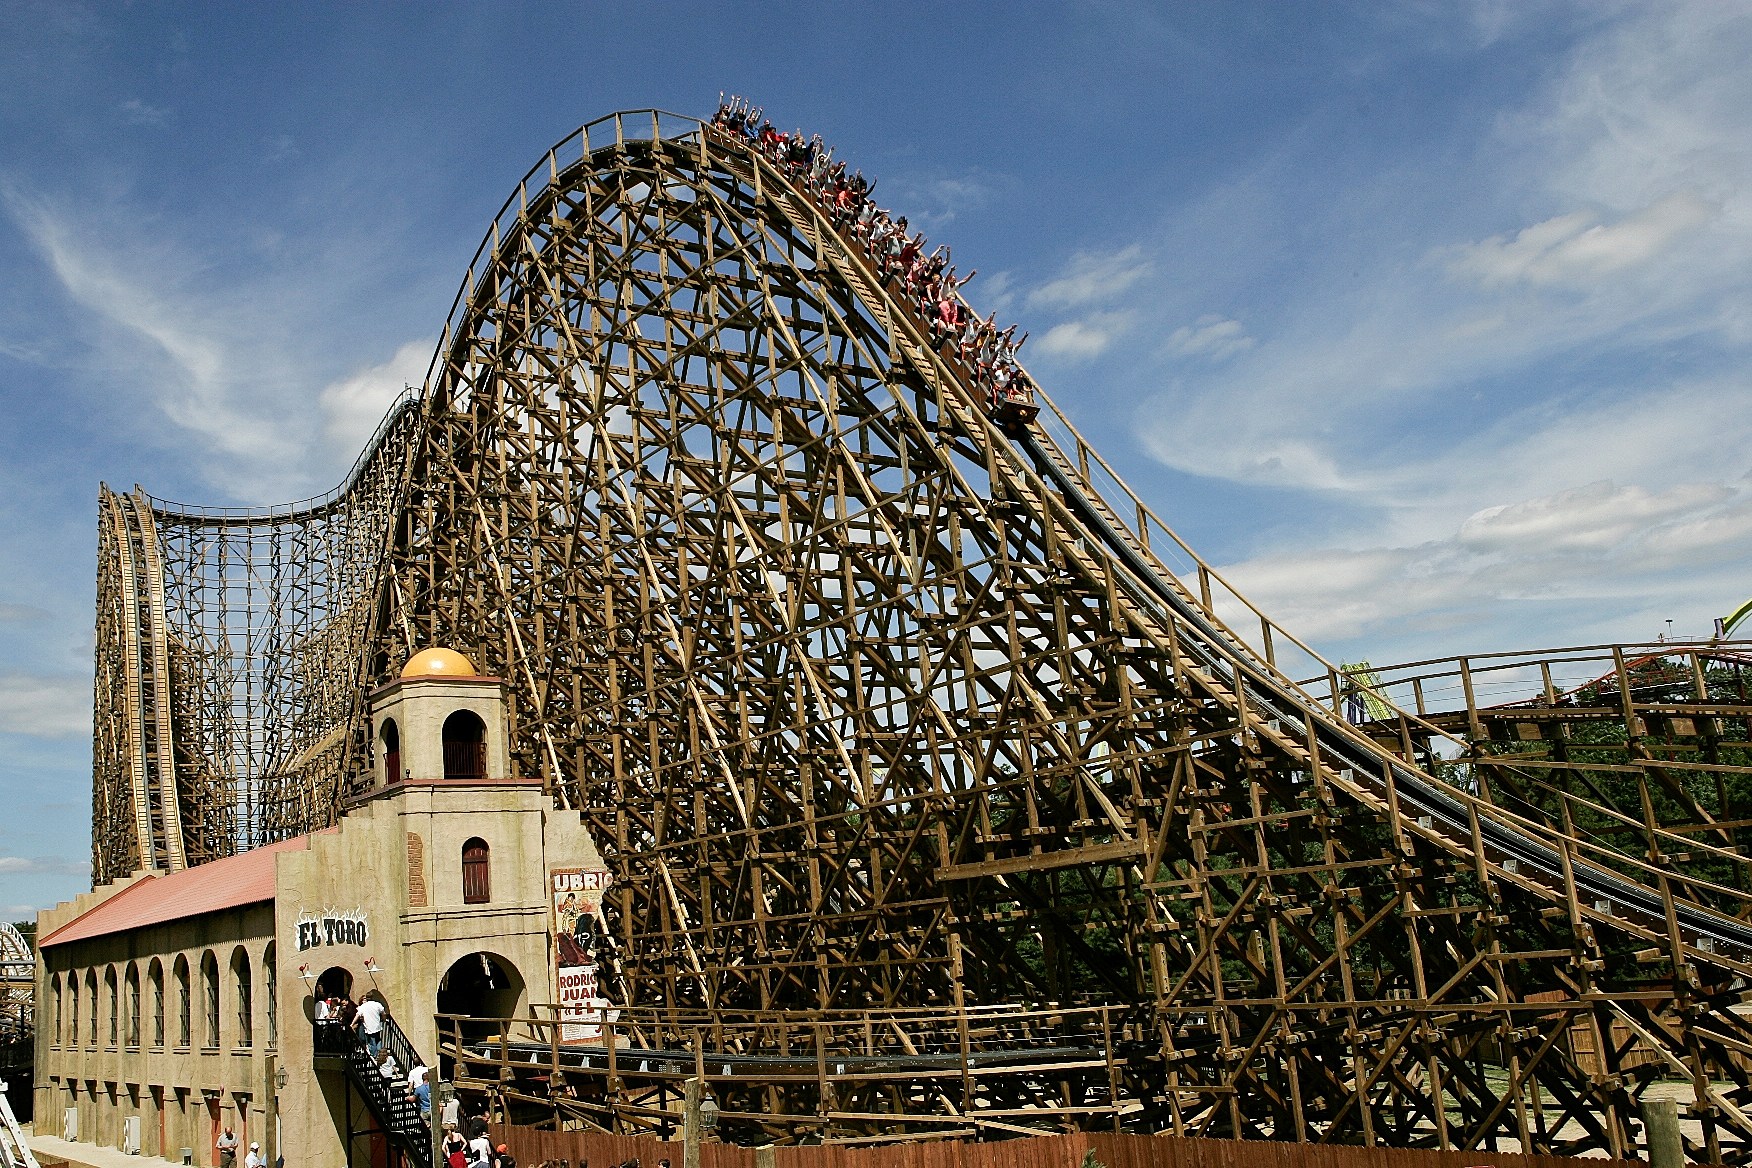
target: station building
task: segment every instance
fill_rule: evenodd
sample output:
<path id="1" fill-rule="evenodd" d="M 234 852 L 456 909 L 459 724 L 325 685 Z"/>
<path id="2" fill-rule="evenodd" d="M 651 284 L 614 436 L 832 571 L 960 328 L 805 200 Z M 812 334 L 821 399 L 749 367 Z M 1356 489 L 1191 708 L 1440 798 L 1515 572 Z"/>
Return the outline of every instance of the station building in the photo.
<path id="1" fill-rule="evenodd" d="M 556 987 L 556 890 L 606 887 L 607 874 L 576 813 L 557 811 L 539 781 L 510 775 L 503 686 L 452 651 L 433 648 L 413 656 L 399 679 L 371 695 L 375 782 L 333 827 L 175 873 L 141 872 L 38 914 L 36 1130 L 79 1142 L 216 1165 L 219 1134 L 229 1125 L 239 1141 L 238 1163 L 251 1142 L 296 1168 L 330 1168 L 383 1162 L 384 1148 L 339 1059 L 321 1058 L 312 1037 L 316 993 L 379 994 L 415 1048 L 436 1069 L 436 1014 L 552 1019 Z"/>

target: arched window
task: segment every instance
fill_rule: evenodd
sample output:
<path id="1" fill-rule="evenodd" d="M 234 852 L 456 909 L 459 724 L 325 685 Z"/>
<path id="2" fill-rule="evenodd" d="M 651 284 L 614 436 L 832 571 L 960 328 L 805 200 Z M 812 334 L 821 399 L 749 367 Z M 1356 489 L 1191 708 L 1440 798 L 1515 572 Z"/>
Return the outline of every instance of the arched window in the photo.
<path id="1" fill-rule="evenodd" d="M 136 963 L 130 962 L 126 969 L 125 982 L 127 1014 L 126 1018 L 125 1035 L 126 1045 L 131 1048 L 139 1048 L 141 1040 L 141 989 L 139 971 Z"/>
<path id="2" fill-rule="evenodd" d="M 105 970 L 105 993 L 108 1021 L 107 1036 L 108 1045 L 113 1047 L 119 1044 L 119 1018 L 118 981 L 115 967 L 111 965 Z"/>
<path id="3" fill-rule="evenodd" d="M 380 734 L 380 744 L 383 756 L 385 780 L 386 785 L 393 785 L 403 779 L 398 726 L 393 719 L 384 719 Z"/>
<path id="4" fill-rule="evenodd" d="M 253 1044 L 253 979 L 249 955 L 242 946 L 237 946 L 230 960 L 237 1020 L 235 1047 L 245 1048 Z"/>
<path id="5" fill-rule="evenodd" d="M 152 1013 L 151 1041 L 154 1048 L 163 1048 L 165 1041 L 165 1007 L 163 967 L 161 961 L 154 958 L 149 967 L 148 974 L 149 991 Z"/>
<path id="6" fill-rule="evenodd" d="M 85 978 L 87 1006 L 89 1012 L 87 1028 L 87 1045 L 95 1047 L 98 1040 L 99 1018 L 99 1005 L 96 970 L 88 970 Z"/>
<path id="7" fill-rule="evenodd" d="M 276 946 L 270 942 L 265 951 L 263 959 L 263 977 L 265 1001 L 266 1033 L 266 1044 L 269 1049 L 277 1049 L 277 985 Z"/>
<path id="8" fill-rule="evenodd" d="M 442 737 L 444 768 L 444 778 L 448 780 L 467 780 L 484 778 L 486 769 L 486 729 L 483 720 L 471 711 L 461 710 L 451 713 L 442 726 Z"/>
<path id="9" fill-rule="evenodd" d="M 177 1046 L 185 1049 L 191 1046 L 191 1015 L 192 1011 L 189 961 L 185 955 L 178 955 L 174 968 L 174 978 L 177 996 Z"/>
<path id="10" fill-rule="evenodd" d="M 462 879 L 463 899 L 465 904 L 482 904 L 490 902 L 490 883 L 489 846 L 482 838 L 474 837 L 465 842 L 462 849 Z"/>
<path id="11" fill-rule="evenodd" d="M 204 1046 L 208 1049 L 217 1049 L 220 1045 L 220 993 L 219 978 L 215 955 L 207 950 L 202 957 L 201 967 L 202 985 L 205 1013 Z"/>
<path id="12" fill-rule="evenodd" d="M 63 983 L 62 976 L 58 973 L 53 976 L 52 984 L 53 988 L 54 1018 L 53 1042 L 55 1046 L 61 1045 L 63 1038 Z"/>

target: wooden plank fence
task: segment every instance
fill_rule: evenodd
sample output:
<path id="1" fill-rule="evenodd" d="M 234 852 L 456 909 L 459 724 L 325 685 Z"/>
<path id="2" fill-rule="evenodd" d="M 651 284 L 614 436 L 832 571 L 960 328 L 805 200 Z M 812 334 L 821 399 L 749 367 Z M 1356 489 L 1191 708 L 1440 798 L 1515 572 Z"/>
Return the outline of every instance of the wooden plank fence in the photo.
<path id="1" fill-rule="evenodd" d="M 1041 1135 L 991 1142 L 915 1141 L 869 1146 L 842 1144 L 773 1147 L 774 1168 L 1080 1168 L 1090 1150 L 1105 1168 L 1632 1168 L 1647 1168 L 1639 1162 L 1592 1158 L 1586 1159 L 1497 1152 L 1339 1146 L 1098 1133 Z M 521 1167 L 614 1168 L 636 1158 L 642 1168 L 657 1168 L 665 1158 L 673 1168 L 682 1168 L 682 1142 L 584 1131 L 558 1131 L 493 1123 L 490 1127 L 493 1142 L 506 1144 Z M 755 1168 L 754 1149 L 707 1141 L 701 1148 L 701 1168 Z"/>

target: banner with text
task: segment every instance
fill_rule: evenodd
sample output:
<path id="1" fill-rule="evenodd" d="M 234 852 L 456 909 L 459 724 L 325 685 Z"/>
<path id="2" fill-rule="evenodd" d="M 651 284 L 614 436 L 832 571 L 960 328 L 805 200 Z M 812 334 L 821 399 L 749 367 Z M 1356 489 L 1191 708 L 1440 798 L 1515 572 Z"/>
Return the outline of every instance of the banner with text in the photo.
<path id="1" fill-rule="evenodd" d="M 603 869 L 566 868 L 550 870 L 550 884 L 554 909 L 555 956 L 561 1042 L 596 1043 L 602 1042 L 602 1024 L 615 1018 L 615 1012 L 608 1011 L 609 1002 L 599 992 L 598 938 L 603 926 L 601 904 L 612 875 Z"/>

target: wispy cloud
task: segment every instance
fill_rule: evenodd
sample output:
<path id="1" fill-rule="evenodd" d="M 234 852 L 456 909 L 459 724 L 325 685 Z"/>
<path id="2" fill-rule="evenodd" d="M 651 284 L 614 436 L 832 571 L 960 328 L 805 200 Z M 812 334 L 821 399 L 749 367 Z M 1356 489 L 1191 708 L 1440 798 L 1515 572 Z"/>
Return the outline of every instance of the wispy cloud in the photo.
<path id="1" fill-rule="evenodd" d="M 89 876 L 91 866 L 89 859 L 73 859 L 62 857 L 38 857 L 0 856 L 0 874 L 10 875 L 36 874 Z"/>
<path id="2" fill-rule="evenodd" d="M 1036 287 L 1026 298 L 1030 308 L 1073 308 L 1100 303 L 1109 303 L 1121 296 L 1152 272 L 1155 263 L 1146 256 L 1141 244 L 1133 244 L 1118 250 L 1107 252 L 1081 251 L 1071 258 L 1060 275 Z"/>
<path id="3" fill-rule="evenodd" d="M 420 382 L 430 350 L 418 342 L 402 348 L 387 360 L 335 378 L 335 351 L 344 339 L 327 320 L 320 340 L 306 324 L 322 317 L 326 300 L 362 277 L 360 257 L 376 244 L 337 231 L 312 248 L 283 249 L 279 230 L 227 237 L 226 247 L 257 250 L 245 264 L 207 254 L 214 245 L 151 232 L 155 221 L 122 203 L 107 208 L 62 202 L 11 183 L 0 183 L 0 207 L 41 259 L 45 268 L 88 325 L 80 355 L 111 391 L 139 398 L 150 436 L 156 419 L 162 443 L 191 451 L 193 470 L 237 499 L 261 504 L 299 498 L 332 485 L 331 476 L 359 453 L 341 445 L 363 440 L 402 381 Z"/>
<path id="4" fill-rule="evenodd" d="M 1091 314 L 1083 318 L 1060 323 L 1047 330 L 1035 343 L 1035 351 L 1051 357 L 1076 360 L 1094 358 L 1109 348 L 1115 339 L 1129 329 L 1135 318 L 1131 312 L 1117 311 Z"/>
<path id="5" fill-rule="evenodd" d="M 1171 289 L 1144 275 L 1132 299 L 1165 307 L 1136 331 L 1164 335 L 1153 369 L 1140 359 L 1139 383 L 1157 382 L 1138 415 L 1141 439 L 1162 462 L 1196 475 L 1294 492 L 1319 522 L 1280 532 L 1232 565 L 1241 585 L 1296 631 L 1319 637 L 1386 636 L 1463 611 L 1469 627 L 1514 625 L 1518 600 L 1591 598 L 1575 620 L 1687 605 L 1698 625 L 1721 597 L 1741 591 L 1752 560 L 1752 503 L 1748 499 L 1752 421 L 1738 405 L 1752 397 L 1752 185 L 1752 74 L 1752 15 L 1696 2 L 1621 12 L 1588 27 L 1543 83 L 1499 115 L 1471 148 L 1477 169 L 1454 175 L 1451 206 L 1430 214 L 1414 181 L 1386 172 L 1362 199 L 1385 210 L 1362 233 L 1316 206 L 1283 210 L 1315 221 L 1301 236 L 1326 245 L 1292 269 L 1269 312 L 1173 319 Z M 1201 235 L 1223 239 L 1242 271 L 1277 264 L 1273 240 L 1201 224 Z M 1453 219 L 1495 220 L 1499 228 L 1454 239 Z M 1547 622 L 1524 629 L 1528 641 L 1568 635 Z M 1517 32 L 1480 8 L 1492 38 Z"/>
<path id="6" fill-rule="evenodd" d="M 324 435 L 333 450 L 340 455 L 359 453 L 389 407 L 407 386 L 419 387 L 423 382 L 431 356 L 431 345 L 424 341 L 411 341 L 401 346 L 388 360 L 360 370 L 322 390 L 318 397 L 319 406 L 325 418 Z"/>
<path id="7" fill-rule="evenodd" d="M 160 127 L 166 124 L 170 115 L 169 109 L 152 106 L 138 99 L 127 99 L 118 107 L 122 120 L 128 125 Z"/>
<path id="8" fill-rule="evenodd" d="M 938 231 L 960 216 L 975 211 L 988 202 L 1000 180 L 989 174 L 967 173 L 958 175 L 912 176 L 900 175 L 880 181 L 876 197 L 878 203 L 893 202 L 899 213 L 907 215 L 912 230 Z"/>
<path id="9" fill-rule="evenodd" d="M 1215 362 L 1227 359 L 1254 346 L 1255 340 L 1246 334 L 1244 328 L 1238 321 L 1210 313 L 1199 318 L 1193 325 L 1177 328 L 1168 337 L 1165 346 L 1170 353 L 1191 357 L 1202 357 Z"/>
<path id="10" fill-rule="evenodd" d="M 1678 191 L 1610 224 L 1598 223 L 1594 214 L 1586 211 L 1572 212 L 1508 234 L 1450 250 L 1449 269 L 1488 286 L 1523 281 L 1538 284 L 1586 284 L 1654 258 L 1678 238 L 1718 217 L 1722 209 L 1690 191 Z"/>
<path id="11" fill-rule="evenodd" d="M 1302 635 L 1325 641 L 1389 642 L 1402 634 L 1404 621 L 1439 623 L 1443 611 L 1537 604 L 1543 627 L 1573 641 L 1604 612 L 1664 609 L 1667 616 L 1693 613 L 1682 634 L 1708 635 L 1708 616 L 1721 615 L 1744 588 L 1742 566 L 1752 527 L 1752 489 L 1709 483 L 1683 484 L 1657 496 L 1632 486 L 1607 481 L 1480 511 L 1444 537 L 1413 545 L 1315 549 L 1269 553 L 1228 566 L 1225 571 L 1251 598 Z M 1619 628 L 1618 638 L 1653 637 L 1658 628 Z M 1554 619 L 1549 606 L 1574 607 L 1569 616 Z"/>
<path id="12" fill-rule="evenodd" d="M 177 258 L 159 251 L 157 279 L 149 280 L 136 268 L 142 256 L 126 259 L 69 223 L 45 201 L 9 187 L 0 190 L 6 210 L 36 248 L 67 294 L 86 310 L 144 345 L 157 360 L 136 366 L 167 419 L 198 435 L 218 451 L 237 460 L 259 466 L 290 462 L 299 448 L 281 421 L 239 408 L 238 391 L 247 377 L 213 324 L 214 316 L 193 304 L 177 289 Z"/>
<path id="13" fill-rule="evenodd" d="M 88 736 L 91 731 L 92 684 L 89 678 L 75 678 L 62 675 L 39 675 L 7 673 L 0 675 L 0 731 L 42 738 L 55 739 Z"/>

